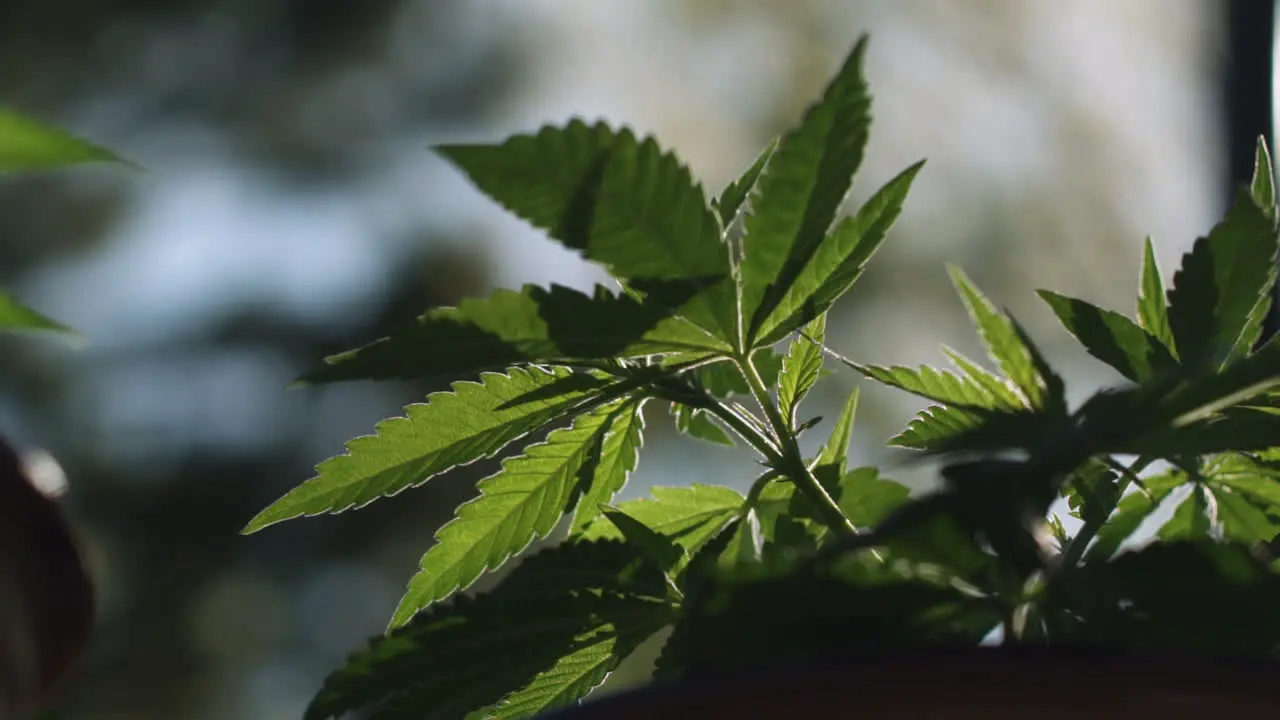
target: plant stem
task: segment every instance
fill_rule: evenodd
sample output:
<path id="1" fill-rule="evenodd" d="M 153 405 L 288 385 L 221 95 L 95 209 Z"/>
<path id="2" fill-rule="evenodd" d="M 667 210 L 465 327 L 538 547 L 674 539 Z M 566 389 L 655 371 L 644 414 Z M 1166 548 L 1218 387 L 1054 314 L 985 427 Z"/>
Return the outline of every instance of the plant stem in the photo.
<path id="1" fill-rule="evenodd" d="M 1070 539 L 1063 551 L 1061 566 L 1064 570 L 1074 568 L 1081 560 L 1089 544 L 1105 524 L 1132 480 L 1152 462 L 1152 458 L 1140 457 L 1127 467 L 1120 466 L 1120 475 L 1114 495 L 1115 500 L 1110 505 L 1093 514 L 1089 520 L 1085 522 L 1078 533 Z"/>
<path id="2" fill-rule="evenodd" d="M 765 434 L 751 421 L 729 404 L 721 402 L 712 402 L 705 409 L 722 421 L 738 434 L 743 440 L 763 455 L 769 463 L 779 463 L 782 459 L 782 454 L 774 439 Z"/>
<path id="3" fill-rule="evenodd" d="M 821 513 L 823 522 L 836 534 L 857 535 L 858 531 L 805 463 L 796 438 L 787 420 L 783 417 L 748 354 L 735 359 L 746 380 L 751 392 L 764 414 L 772 431 L 780 456 L 775 468 L 791 479 L 801 491 L 807 495 Z"/>

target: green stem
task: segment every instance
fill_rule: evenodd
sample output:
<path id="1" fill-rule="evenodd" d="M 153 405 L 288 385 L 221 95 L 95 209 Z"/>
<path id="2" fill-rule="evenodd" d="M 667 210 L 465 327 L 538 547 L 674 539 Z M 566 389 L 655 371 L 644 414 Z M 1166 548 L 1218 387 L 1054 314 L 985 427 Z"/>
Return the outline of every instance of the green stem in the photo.
<path id="1" fill-rule="evenodd" d="M 790 426 L 769 394 L 768 390 L 749 356 L 745 355 L 735 359 L 746 380 L 751 392 L 762 411 L 771 429 L 780 455 L 775 467 L 795 482 L 800 491 L 807 495 L 821 513 L 823 521 L 834 534 L 858 535 L 858 531 L 805 463 L 796 438 Z"/>
<path id="2" fill-rule="evenodd" d="M 1063 551 L 1061 567 L 1069 570 L 1079 564 L 1089 544 L 1105 524 L 1130 484 L 1154 459 L 1141 457 L 1128 466 L 1116 466 L 1120 476 L 1117 482 L 1116 492 L 1112 496 L 1115 500 L 1099 512 L 1093 513 L 1089 521 L 1085 522 L 1078 533 L 1070 539 Z M 1113 460 L 1107 463 L 1114 465 Z"/>
<path id="3" fill-rule="evenodd" d="M 704 408 L 722 421 L 739 435 L 743 441 L 750 445 L 764 456 L 769 463 L 781 463 L 782 454 L 774 440 L 760 430 L 755 424 L 736 409 L 728 404 L 720 402 L 713 402 Z"/>

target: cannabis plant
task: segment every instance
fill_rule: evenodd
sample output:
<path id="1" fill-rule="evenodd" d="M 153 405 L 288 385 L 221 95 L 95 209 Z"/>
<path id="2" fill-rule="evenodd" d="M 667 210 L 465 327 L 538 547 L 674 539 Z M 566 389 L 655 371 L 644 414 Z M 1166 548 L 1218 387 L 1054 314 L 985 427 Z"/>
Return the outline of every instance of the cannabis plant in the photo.
<path id="1" fill-rule="evenodd" d="M 1130 381 L 1069 408 L 1063 381 L 1019 323 L 991 303 L 958 268 L 949 274 L 995 364 L 991 369 L 948 349 L 952 369 L 871 366 L 839 357 L 825 346 L 827 312 L 849 291 L 885 239 L 922 164 L 907 167 L 849 215 L 840 210 L 867 144 L 871 102 L 863 72 L 866 41 L 859 42 L 814 106 L 722 192 L 709 198 L 676 156 L 625 129 L 576 121 L 492 144 L 437 147 L 485 195 L 614 276 L 616 288 L 525 287 L 426 311 L 414 323 L 362 348 L 329 357 L 304 382 L 426 378 L 454 382 L 362 438 L 248 523 L 248 533 L 291 518 L 356 509 L 517 445 L 436 535 L 386 631 L 328 678 L 306 712 L 314 720 L 361 709 L 376 718 L 518 718 L 577 703 L 648 637 L 672 627 L 655 666 L 660 681 L 773 660 L 940 644 L 1084 643 L 1266 654 L 1280 646 L 1280 587 L 1269 550 L 1280 519 L 1280 342 L 1258 343 L 1276 273 L 1276 204 L 1268 151 L 1259 144 L 1256 175 L 1219 225 L 1193 245 L 1167 291 L 1148 240 L 1135 319 L 1050 291 L 1040 293 L 1076 341 Z M 829 369 L 850 371 L 932 401 L 891 443 L 940 465 L 942 489 L 917 498 L 873 467 L 852 467 L 847 456 L 858 393 L 849 396 L 815 457 L 801 450 L 800 433 L 820 431 L 803 402 Z M 678 430 L 708 442 L 746 445 L 763 468 L 744 494 L 716 484 L 656 488 L 645 499 L 613 502 L 638 464 L 647 406 L 669 404 Z M 523 559 L 491 592 L 467 593 L 477 579 L 504 566 L 564 523 L 568 539 Z M 1146 548 L 1125 547 L 1140 524 L 1168 500 L 1177 507 Z M 1073 534 L 1055 513 L 1059 509 L 1079 519 Z"/>

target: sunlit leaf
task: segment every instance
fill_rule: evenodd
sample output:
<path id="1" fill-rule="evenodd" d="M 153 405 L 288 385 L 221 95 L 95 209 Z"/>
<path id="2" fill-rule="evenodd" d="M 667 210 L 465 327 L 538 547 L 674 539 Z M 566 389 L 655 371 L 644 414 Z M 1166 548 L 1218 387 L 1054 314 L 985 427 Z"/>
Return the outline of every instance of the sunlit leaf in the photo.
<path id="1" fill-rule="evenodd" d="M 456 382 L 450 391 L 431 394 L 425 403 L 407 406 L 406 416 L 379 422 L 374 435 L 359 437 L 347 443 L 348 452 L 318 465 L 316 476 L 294 489 L 253 518 L 243 532 L 250 533 L 291 518 L 346 511 L 412 487 L 450 469 L 494 454 L 510 443 L 570 413 L 603 389 L 604 381 L 561 368 L 531 368 L 483 374 L 479 382 Z"/>
<path id="2" fill-rule="evenodd" d="M 650 497 L 620 503 L 617 508 L 657 532 L 669 538 L 691 555 L 716 534 L 725 523 L 739 512 L 745 499 L 738 491 L 726 487 L 696 484 L 689 487 L 653 487 Z M 606 518 L 598 518 L 579 535 L 584 539 L 619 539 L 623 534 Z"/>
<path id="3" fill-rule="evenodd" d="M 1148 332 L 1159 340 L 1172 353 L 1176 354 L 1176 345 L 1169 322 L 1165 290 L 1152 239 L 1148 236 L 1144 245 L 1144 258 L 1138 303 L 1138 317 L 1140 325 Z"/>
<path id="4" fill-rule="evenodd" d="M 948 266 L 951 277 L 969 312 L 992 358 L 1020 391 L 1030 408 L 1047 408 L 1053 404 L 1055 392 L 1054 384 L 1062 381 L 1051 375 L 1045 376 L 1037 351 L 1014 321 L 996 308 L 958 267 Z"/>
<path id="5" fill-rule="evenodd" d="M 847 466 L 847 454 L 856 415 L 860 392 L 856 387 L 849 395 L 835 424 L 828 440 L 824 445 L 818 457 L 817 464 L 836 467 L 842 476 Z"/>
<path id="6" fill-rule="evenodd" d="M 945 345 L 941 348 L 954 365 L 966 378 L 986 391 L 995 401 L 995 408 L 1012 411 L 1028 408 L 1027 402 L 1012 385 L 1011 381 L 1001 377 L 980 366 L 959 352 Z"/>
<path id="7" fill-rule="evenodd" d="M 862 160 L 870 124 L 870 99 L 863 68 L 867 44 L 865 36 L 850 54 L 817 103 L 809 108 L 799 125 L 783 136 L 771 157 L 752 197 L 752 214 L 745 220 L 744 255 L 740 266 L 742 316 L 748 324 L 748 339 L 755 339 L 764 320 L 795 281 L 829 231 Z"/>
<path id="8" fill-rule="evenodd" d="M 946 405 L 971 408 L 996 409 L 1002 406 L 1001 400 L 987 388 L 971 380 L 966 376 L 960 376 L 928 366 L 913 368 L 898 366 L 886 367 L 845 362 L 851 367 L 869 378 L 879 382 Z"/>
<path id="9" fill-rule="evenodd" d="M 794 424 L 796 411 L 800 402 L 818 381 L 824 364 L 822 344 L 825 340 L 826 314 L 817 317 L 806 326 L 803 332 L 793 339 L 788 352 L 784 359 L 782 371 L 778 379 L 778 402 L 782 415 L 789 422 Z"/>
<path id="10" fill-rule="evenodd" d="M 1273 222 L 1276 220 L 1276 197 L 1273 165 L 1265 138 L 1260 136 L 1256 145 L 1254 173 L 1250 185 L 1250 193 L 1255 204 L 1264 211 Z"/>
<path id="11" fill-rule="evenodd" d="M 643 414 L 644 400 L 640 399 L 624 405 L 612 417 L 594 467 L 590 468 L 591 478 L 576 509 L 572 526 L 574 532 L 584 528 L 599 515 L 601 504 L 612 502 L 614 496 L 624 488 L 631 474 L 637 468 L 639 451 L 643 441 L 644 419 Z"/>
<path id="12" fill-rule="evenodd" d="M 768 314 L 759 319 L 752 344 L 756 346 L 769 345 L 828 310 L 853 284 L 862 274 L 868 262 L 884 241 L 899 215 L 915 177 L 923 165 L 922 161 L 911 166 L 883 186 L 853 215 L 844 219 L 822 239 L 805 264 L 795 271 L 783 270 L 786 274 L 774 285 L 770 286 L 770 297 L 776 295 L 777 299 L 764 307 L 769 308 Z"/>
<path id="13" fill-rule="evenodd" d="M 757 181 L 777 146 L 776 140 L 767 145 L 750 166 L 736 179 L 727 186 L 713 204 L 720 217 L 722 225 L 728 228 L 739 213 L 744 203 L 754 189 Z"/>
<path id="14" fill-rule="evenodd" d="M 457 508 L 454 518 L 436 532 L 436 543 L 422 558 L 419 571 L 412 579 L 393 617 L 392 626 L 402 625 L 422 609 L 470 585 L 484 572 L 497 568 L 536 539 L 546 536 L 572 507 L 582 486 L 594 479 L 594 463 L 601 453 L 604 437 L 620 406 L 615 402 L 578 417 L 571 427 L 551 431 L 545 441 L 527 447 L 521 455 L 503 461 L 501 470 L 478 483 L 479 496 Z"/>

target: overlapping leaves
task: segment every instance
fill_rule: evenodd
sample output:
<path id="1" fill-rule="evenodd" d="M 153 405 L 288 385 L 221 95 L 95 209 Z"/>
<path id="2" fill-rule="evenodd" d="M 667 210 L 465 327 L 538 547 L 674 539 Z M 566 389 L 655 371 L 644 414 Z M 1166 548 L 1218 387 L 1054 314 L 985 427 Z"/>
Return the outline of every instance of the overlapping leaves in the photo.
<path id="1" fill-rule="evenodd" d="M 338 717 L 349 711 L 366 710 L 371 719 L 432 718 L 455 720 L 484 707 L 499 718 L 519 718 L 574 703 L 592 689 L 641 642 L 672 619 L 673 608 L 665 601 L 661 573 L 624 542 L 566 544 L 530 557 L 494 591 L 474 598 L 462 596 L 417 615 L 410 623 L 372 641 L 368 648 L 352 655 L 344 667 L 331 675 L 307 711 L 308 720 Z"/>

